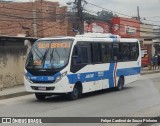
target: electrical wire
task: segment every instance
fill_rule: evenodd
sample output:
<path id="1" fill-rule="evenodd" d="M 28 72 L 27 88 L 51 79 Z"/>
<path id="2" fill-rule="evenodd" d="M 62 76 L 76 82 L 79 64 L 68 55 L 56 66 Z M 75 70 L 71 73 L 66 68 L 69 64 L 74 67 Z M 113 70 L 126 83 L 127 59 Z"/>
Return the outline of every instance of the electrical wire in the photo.
<path id="1" fill-rule="evenodd" d="M 129 19 L 121 18 L 122 22 L 123 21 L 134 23 L 138 23 L 138 21 L 137 20 L 133 21 L 129 20 L 131 21 L 127 20 Z M 155 26 L 160 27 L 160 25 L 150 24 L 144 24 L 150 26 Z M 149 28 L 143 28 L 143 26 L 141 26 L 141 28 L 146 29 L 151 29 Z M 91 12 L 87 10 L 86 10 L 84 11 Z M 139 24 L 143 24 L 145 23 L 141 23 Z M 105 20 L 108 21 L 110 20 Z M 98 17 L 97 16 L 97 18 L 98 18 Z"/>
<path id="2" fill-rule="evenodd" d="M 128 15 L 118 12 L 107 9 L 102 7 L 89 2 L 86 2 L 89 4 L 96 7 L 100 8 L 104 10 L 110 11 L 114 13 L 118 14 L 132 18 L 132 16 Z M 156 21 L 144 19 L 143 18 L 140 20 L 151 21 L 156 22 L 160 22 L 160 21 Z M 160 25 L 155 25 L 151 24 L 154 26 L 158 26 Z"/>

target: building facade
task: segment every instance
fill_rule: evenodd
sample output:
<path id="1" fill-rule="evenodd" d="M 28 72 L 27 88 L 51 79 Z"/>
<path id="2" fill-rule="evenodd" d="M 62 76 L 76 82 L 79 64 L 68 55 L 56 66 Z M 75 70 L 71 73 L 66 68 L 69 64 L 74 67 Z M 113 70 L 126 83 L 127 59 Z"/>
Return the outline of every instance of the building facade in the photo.
<path id="1" fill-rule="evenodd" d="M 69 22 L 67 16 L 67 6 L 65 6 L 61 7 L 58 2 L 45 1 L 41 0 L 42 1 L 28 2 L 1 2 L 0 5 L 0 35 L 5 35 L 16 36 L 20 34 L 26 34 L 26 36 L 35 37 L 46 37 L 51 36 L 70 35 L 75 35 L 72 31 L 72 23 Z"/>
<path id="2" fill-rule="evenodd" d="M 121 37 L 128 38 L 139 38 L 140 36 L 140 22 L 138 20 L 132 19 L 121 17 L 113 17 L 111 23 L 112 21 L 112 32 L 113 34 L 117 34 L 121 36 Z"/>

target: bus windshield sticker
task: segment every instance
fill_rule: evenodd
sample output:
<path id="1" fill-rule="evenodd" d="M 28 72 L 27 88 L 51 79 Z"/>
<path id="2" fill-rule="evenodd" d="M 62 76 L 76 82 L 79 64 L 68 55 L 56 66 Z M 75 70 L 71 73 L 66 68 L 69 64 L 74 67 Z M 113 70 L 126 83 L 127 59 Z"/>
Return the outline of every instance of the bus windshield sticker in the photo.
<path id="1" fill-rule="evenodd" d="M 60 60 L 60 64 L 64 64 L 64 61 L 62 60 Z"/>
<path id="2" fill-rule="evenodd" d="M 44 68 L 50 68 L 51 66 L 51 65 L 50 61 L 45 61 Z"/>
<path id="3" fill-rule="evenodd" d="M 41 66 L 42 65 L 42 61 L 40 60 L 34 60 L 33 63 L 33 65 L 37 66 Z"/>
<path id="4" fill-rule="evenodd" d="M 70 46 L 70 43 L 66 42 L 56 43 L 55 42 L 50 44 L 51 43 L 45 43 L 41 42 L 39 43 L 38 44 L 38 48 L 43 48 L 41 49 L 46 48 L 50 48 L 48 47 L 53 48 L 70 48 L 71 44 Z"/>

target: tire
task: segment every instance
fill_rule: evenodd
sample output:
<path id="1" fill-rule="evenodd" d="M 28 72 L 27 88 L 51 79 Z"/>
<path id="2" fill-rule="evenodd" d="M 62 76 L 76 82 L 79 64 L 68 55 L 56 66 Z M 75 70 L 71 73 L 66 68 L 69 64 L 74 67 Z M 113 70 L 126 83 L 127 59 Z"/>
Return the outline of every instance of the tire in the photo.
<path id="1" fill-rule="evenodd" d="M 122 77 L 120 77 L 118 81 L 118 86 L 117 84 L 116 90 L 119 91 L 123 89 L 124 83 L 124 78 Z"/>
<path id="2" fill-rule="evenodd" d="M 41 93 L 35 93 L 35 95 L 37 99 L 37 100 L 42 101 L 46 100 L 45 99 L 46 95 Z"/>
<path id="3" fill-rule="evenodd" d="M 76 100 L 80 97 L 81 97 L 82 92 L 80 86 L 76 85 L 75 85 L 73 89 L 73 91 L 68 94 L 68 98 L 71 100 Z"/>

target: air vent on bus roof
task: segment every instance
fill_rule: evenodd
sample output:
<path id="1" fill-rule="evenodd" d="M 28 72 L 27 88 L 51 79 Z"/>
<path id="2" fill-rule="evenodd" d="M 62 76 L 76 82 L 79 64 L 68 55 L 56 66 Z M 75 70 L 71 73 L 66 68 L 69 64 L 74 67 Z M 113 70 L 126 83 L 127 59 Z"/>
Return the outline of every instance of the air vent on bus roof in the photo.
<path id="1" fill-rule="evenodd" d="M 110 33 L 87 33 L 80 35 L 76 35 L 76 37 L 83 37 L 96 38 L 120 38 L 120 36 L 119 35 L 115 35 Z"/>

